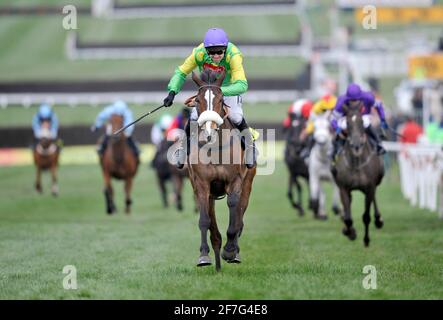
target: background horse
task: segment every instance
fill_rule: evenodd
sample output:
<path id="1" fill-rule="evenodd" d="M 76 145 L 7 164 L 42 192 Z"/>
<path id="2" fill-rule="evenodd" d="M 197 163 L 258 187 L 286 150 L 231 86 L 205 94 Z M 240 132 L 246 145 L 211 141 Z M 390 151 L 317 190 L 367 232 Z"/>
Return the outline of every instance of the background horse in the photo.
<path id="1" fill-rule="evenodd" d="M 200 213 L 199 226 L 201 233 L 200 255 L 197 266 L 211 265 L 207 240 L 207 234 L 210 229 L 210 238 L 216 261 L 216 271 L 221 270 L 220 253 L 222 242 L 222 238 L 217 226 L 215 211 L 215 201 L 227 195 L 227 204 L 229 208 L 229 226 L 227 232 L 227 241 L 222 253 L 222 258 L 229 263 L 240 263 L 238 240 L 243 230 L 243 217 L 248 205 L 253 180 L 256 173 L 256 168 L 248 169 L 244 162 L 244 152 L 241 147 L 240 135 L 236 133 L 232 134 L 234 127 L 227 117 L 228 108 L 223 102 L 223 95 L 220 87 L 225 76 L 223 72 L 217 80 L 216 74 L 208 69 L 203 71 L 200 79 L 193 73 L 192 78 L 199 88 L 196 99 L 198 118 L 198 124 L 197 137 L 194 136 L 193 123 L 191 121 L 191 148 L 188 160 L 190 178 Z M 202 149 L 208 146 L 213 148 L 208 152 L 212 159 L 219 161 L 229 152 L 229 161 L 225 163 L 204 162 L 200 157 Z M 206 145 L 200 145 L 198 139 L 201 135 L 205 139 Z M 235 154 L 240 158 L 235 160 Z M 221 144 L 227 140 L 226 145 Z M 226 131 L 229 139 L 226 139 Z"/>
<path id="2" fill-rule="evenodd" d="M 113 198 L 113 189 L 111 183 L 111 178 L 114 178 L 124 180 L 125 200 L 125 212 L 129 215 L 132 202 L 130 194 L 132 187 L 133 179 L 137 171 L 139 162 L 138 159 L 128 144 L 127 139 L 123 131 L 117 135 L 110 134 L 112 133 L 123 127 L 123 117 L 114 113 L 111 117 L 107 128 L 109 136 L 109 140 L 105 151 L 100 159 L 105 185 L 105 189 L 104 191 L 106 203 L 106 209 L 108 214 L 113 214 L 116 210 Z"/>
<path id="3" fill-rule="evenodd" d="M 370 212 L 371 204 L 374 203 L 375 221 L 375 226 L 382 229 L 383 221 L 377 206 L 376 197 L 376 188 L 381 182 L 384 175 L 383 159 L 377 155 L 376 148 L 369 141 L 364 129 L 362 117 L 360 111 L 360 107 L 345 107 L 347 126 L 347 135 L 345 144 L 342 150 L 337 156 L 336 164 L 331 168 L 336 182 L 340 190 L 340 194 L 344 212 L 343 218 L 345 225 L 343 232 L 350 240 L 355 240 L 356 234 L 351 215 L 351 206 L 352 198 L 351 191 L 355 190 L 359 190 L 365 194 L 365 210 L 363 214 L 363 221 L 365 225 L 364 245 L 368 246 L 370 241 L 369 236 Z"/>
<path id="4" fill-rule="evenodd" d="M 178 211 L 183 211 L 182 196 L 182 192 L 183 188 L 184 180 L 189 177 L 189 174 L 187 166 L 180 170 L 173 165 L 171 165 L 167 157 L 167 153 L 169 148 L 173 143 L 165 139 L 160 142 L 158 149 L 158 154 L 153 162 L 153 167 L 156 172 L 158 185 L 162 196 L 162 201 L 165 208 L 169 206 L 167 189 L 166 185 L 167 181 L 171 180 L 173 185 L 174 199 L 175 204 Z"/>
<path id="5" fill-rule="evenodd" d="M 291 123 L 288 129 L 286 137 L 285 158 L 285 162 L 289 172 L 288 190 L 287 195 L 291 204 L 298 212 L 300 216 L 304 216 L 304 210 L 302 204 L 302 187 L 298 179 L 300 177 L 305 179 L 306 183 L 309 183 L 309 173 L 307 165 L 304 159 L 300 155 L 301 150 L 307 145 L 305 141 L 300 138 L 301 133 L 305 127 L 307 121 L 302 117 L 291 119 Z M 297 191 L 297 202 L 294 201 L 292 189 L 295 184 Z"/>
<path id="6" fill-rule="evenodd" d="M 333 187 L 333 205 L 332 209 L 335 214 L 340 214 L 339 201 L 339 193 L 337 185 L 336 185 L 330 169 L 331 165 L 330 155 L 333 149 L 331 128 L 329 120 L 329 113 L 319 115 L 315 118 L 314 125 L 314 131 L 313 135 L 315 143 L 310 154 L 309 161 L 309 175 L 310 197 L 310 206 L 314 212 L 314 216 L 319 219 L 327 219 L 325 201 L 326 196 L 322 185 L 322 181 L 327 181 L 331 183 Z"/>
<path id="7" fill-rule="evenodd" d="M 51 171 L 52 185 L 51 190 L 52 196 L 57 196 L 59 191 L 57 183 L 57 172 L 58 162 L 60 150 L 53 139 L 51 138 L 50 125 L 49 121 L 43 121 L 41 125 L 40 138 L 33 149 L 33 153 L 34 163 L 36 167 L 36 178 L 35 187 L 38 192 L 42 194 L 41 175 L 42 171 L 49 170 Z"/>

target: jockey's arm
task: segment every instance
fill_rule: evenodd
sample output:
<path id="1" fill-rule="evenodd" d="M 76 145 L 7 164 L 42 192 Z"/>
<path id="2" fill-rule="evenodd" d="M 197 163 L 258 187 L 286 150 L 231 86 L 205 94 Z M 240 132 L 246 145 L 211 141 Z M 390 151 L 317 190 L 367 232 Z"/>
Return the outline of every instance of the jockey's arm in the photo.
<path id="1" fill-rule="evenodd" d="M 52 114 L 51 121 L 51 130 L 50 128 L 51 134 L 51 136 L 54 140 L 57 136 L 58 128 L 58 119 L 56 115 L 54 114 Z"/>
<path id="2" fill-rule="evenodd" d="M 376 101 L 373 107 L 375 108 L 382 123 L 386 123 L 386 119 L 383 105 L 381 101 Z"/>
<path id="3" fill-rule="evenodd" d="M 338 99 L 336 104 L 332 112 L 331 121 L 331 125 L 334 130 L 337 131 L 338 127 L 338 120 L 342 117 L 344 116 L 343 107 L 343 105 L 345 101 L 345 97 L 341 96 Z"/>
<path id="4" fill-rule="evenodd" d="M 174 91 L 176 94 L 180 92 L 182 87 L 186 80 L 187 75 L 193 71 L 197 66 L 197 63 L 195 59 L 195 51 L 196 49 L 194 48 L 190 56 L 188 56 L 182 65 L 176 68 L 174 74 L 170 80 L 168 84 L 168 91 Z"/>
<path id="5" fill-rule="evenodd" d="M 33 117 L 32 121 L 32 125 L 34 136 L 37 138 L 39 138 L 40 132 L 40 127 L 39 118 L 37 114 L 36 113 Z"/>
<path id="6" fill-rule="evenodd" d="M 246 92 L 248 88 L 248 83 L 245 74 L 243 66 L 243 59 L 240 53 L 232 57 L 230 61 L 231 75 L 231 84 L 227 86 L 223 86 L 221 89 L 224 96 L 237 96 L 242 94 Z"/>
<path id="7" fill-rule="evenodd" d="M 97 115 L 95 123 L 95 127 L 97 128 L 101 128 L 105 122 L 106 122 L 110 119 L 112 112 L 112 107 L 110 106 L 108 107 L 107 107 Z"/>
<path id="8" fill-rule="evenodd" d="M 131 110 L 127 109 L 124 114 L 123 126 L 125 126 L 133 122 L 133 115 Z M 129 126 L 124 132 L 126 136 L 131 136 L 134 130 L 134 127 L 136 126 Z"/>

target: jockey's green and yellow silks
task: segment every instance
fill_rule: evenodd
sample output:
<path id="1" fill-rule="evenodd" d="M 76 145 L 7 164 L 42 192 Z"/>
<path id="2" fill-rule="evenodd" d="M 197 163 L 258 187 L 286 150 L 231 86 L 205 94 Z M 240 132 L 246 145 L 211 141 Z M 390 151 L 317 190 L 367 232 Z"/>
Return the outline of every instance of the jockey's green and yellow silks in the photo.
<path id="1" fill-rule="evenodd" d="M 193 49 L 192 53 L 184 62 L 181 66 L 177 67 L 168 85 L 168 90 L 176 93 L 180 92 L 183 85 L 188 74 L 198 67 L 200 72 L 205 68 L 208 67 L 220 72 L 225 69 L 226 75 L 222 85 L 222 91 L 224 96 L 234 96 L 242 94 L 247 91 L 248 85 L 243 67 L 243 58 L 239 49 L 234 44 L 229 43 L 226 50 L 225 55 L 218 65 L 214 63 L 206 51 L 203 44 Z"/>

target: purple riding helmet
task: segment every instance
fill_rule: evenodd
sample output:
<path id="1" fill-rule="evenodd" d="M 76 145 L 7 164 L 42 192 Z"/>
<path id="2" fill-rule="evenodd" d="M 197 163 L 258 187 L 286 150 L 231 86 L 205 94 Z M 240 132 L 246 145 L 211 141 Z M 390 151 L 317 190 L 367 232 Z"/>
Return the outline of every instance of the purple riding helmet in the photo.
<path id="1" fill-rule="evenodd" d="M 212 47 L 216 47 L 218 46 L 223 47 L 227 47 L 229 42 L 228 37 L 226 33 L 223 29 L 219 28 L 210 28 L 206 33 L 204 39 L 204 46 L 205 48 Z"/>
<path id="2" fill-rule="evenodd" d="M 363 95 L 363 92 L 358 84 L 355 84 L 353 83 L 349 85 L 346 92 L 346 100 L 358 100 L 362 99 Z"/>

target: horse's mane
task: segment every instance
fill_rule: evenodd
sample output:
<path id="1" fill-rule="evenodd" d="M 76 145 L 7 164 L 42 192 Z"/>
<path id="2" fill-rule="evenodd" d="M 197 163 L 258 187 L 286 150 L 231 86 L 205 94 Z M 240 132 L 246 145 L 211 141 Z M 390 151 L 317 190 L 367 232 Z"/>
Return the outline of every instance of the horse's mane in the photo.
<path id="1" fill-rule="evenodd" d="M 200 76 L 201 80 L 208 84 L 210 84 L 214 83 L 217 79 L 217 73 L 212 70 L 208 68 L 207 68 L 202 71 Z"/>

